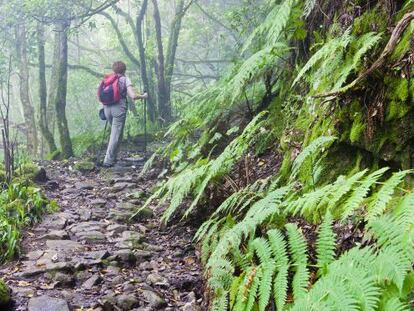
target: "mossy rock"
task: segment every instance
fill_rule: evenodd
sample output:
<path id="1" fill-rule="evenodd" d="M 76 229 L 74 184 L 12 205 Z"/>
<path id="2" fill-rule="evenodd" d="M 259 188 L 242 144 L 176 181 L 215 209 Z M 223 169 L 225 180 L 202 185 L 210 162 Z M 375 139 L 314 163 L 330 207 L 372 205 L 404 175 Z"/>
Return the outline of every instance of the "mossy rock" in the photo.
<path id="1" fill-rule="evenodd" d="M 74 169 L 83 173 L 85 173 L 93 171 L 95 169 L 95 165 L 93 162 L 89 161 L 79 161 L 75 163 L 74 168 Z"/>
<path id="2" fill-rule="evenodd" d="M 152 218 L 154 214 L 154 211 L 150 208 L 142 208 L 138 210 L 136 216 L 135 214 L 135 219 L 144 220 Z"/>
<path id="3" fill-rule="evenodd" d="M 0 306 L 4 307 L 8 305 L 9 305 L 10 301 L 11 301 L 10 292 L 9 288 L 7 286 L 4 281 L 0 279 Z"/>

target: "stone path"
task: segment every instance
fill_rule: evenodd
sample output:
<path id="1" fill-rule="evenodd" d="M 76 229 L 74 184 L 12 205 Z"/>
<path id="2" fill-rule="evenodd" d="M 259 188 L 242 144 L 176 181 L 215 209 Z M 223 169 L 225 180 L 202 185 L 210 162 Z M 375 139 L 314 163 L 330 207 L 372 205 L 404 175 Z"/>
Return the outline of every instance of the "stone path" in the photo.
<path id="1" fill-rule="evenodd" d="M 144 200 L 155 181 L 148 178 L 139 177 L 140 165 L 131 166 L 130 162 L 125 162 L 113 169 L 96 173 L 82 174 L 72 169 L 73 163 L 63 164 L 58 163 L 50 164 L 46 169 L 50 180 L 44 186 L 47 196 L 59 203 L 60 211 L 45 217 L 43 222 L 24 233 L 21 259 L 0 268 L 0 274 L 11 288 L 14 303 L 12 310 L 46 311 L 91 310 L 97 311 L 106 310 L 202 310 L 202 284 L 201 269 L 198 262 L 198 254 L 191 242 L 194 230 L 179 225 L 160 230 L 159 215 L 151 209 L 145 210 L 131 223 L 129 219 L 133 212 Z"/>

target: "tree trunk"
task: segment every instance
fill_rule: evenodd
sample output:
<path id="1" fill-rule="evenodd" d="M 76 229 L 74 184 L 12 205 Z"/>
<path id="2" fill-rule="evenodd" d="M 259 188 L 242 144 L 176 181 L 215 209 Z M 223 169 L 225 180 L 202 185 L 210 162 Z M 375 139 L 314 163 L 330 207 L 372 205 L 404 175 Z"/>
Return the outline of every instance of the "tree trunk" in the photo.
<path id="1" fill-rule="evenodd" d="M 174 70 L 175 60 L 178 43 L 179 35 L 180 33 L 182 20 L 185 13 L 184 2 L 186 0 L 179 0 L 176 10 L 174 19 L 170 28 L 170 33 L 167 52 L 166 59 L 165 77 L 166 81 L 167 101 L 171 103 L 171 85 L 172 77 Z"/>
<path id="2" fill-rule="evenodd" d="M 59 36 L 58 34 L 59 52 L 59 61 L 53 65 L 57 67 L 57 95 L 55 99 L 56 118 L 58 127 L 61 148 L 63 157 L 66 158 L 73 156 L 73 150 L 66 115 L 66 105 L 68 62 L 68 31 L 70 24 L 69 22 L 64 22 L 58 26 Z"/>
<path id="3" fill-rule="evenodd" d="M 43 25 L 39 22 L 37 26 L 38 55 L 39 69 L 39 86 L 40 106 L 39 113 L 40 111 L 39 119 L 39 123 L 42 134 L 46 141 L 48 145 L 48 149 L 51 153 L 57 150 L 57 149 L 53 135 L 49 128 L 48 124 L 47 111 L 47 90 L 46 77 L 45 54 L 45 46 L 44 29 Z"/>
<path id="4" fill-rule="evenodd" d="M 158 110 L 160 118 L 165 122 L 169 122 L 171 119 L 171 108 L 169 98 L 167 92 L 165 77 L 165 61 L 163 47 L 162 39 L 162 35 L 161 20 L 157 0 L 152 0 L 153 5 L 154 9 L 154 16 L 156 35 L 156 39 L 158 55 L 158 60 L 156 68 L 156 71 L 158 83 Z"/>
<path id="5" fill-rule="evenodd" d="M 143 31 L 142 27 L 144 19 L 148 5 L 148 0 L 143 0 L 141 9 L 137 17 L 136 22 L 136 40 L 139 52 L 141 77 L 145 90 L 149 93 L 150 87 L 147 71 L 146 60 L 145 49 L 143 39 Z M 155 121 L 155 116 L 153 112 L 155 109 L 153 94 L 149 94 L 149 97 L 147 101 L 150 120 L 153 122 Z"/>
<path id="6" fill-rule="evenodd" d="M 55 31 L 53 49 L 53 59 L 51 68 L 49 88 L 47 104 L 47 115 L 48 125 L 53 137 L 55 137 L 56 121 L 56 112 L 55 105 L 57 94 L 58 72 L 58 68 L 57 64 L 59 63 L 60 59 L 60 33 L 56 28 Z"/>
<path id="7" fill-rule="evenodd" d="M 29 68 L 27 56 L 27 42 L 25 25 L 16 26 L 16 54 L 18 61 L 19 80 L 20 80 L 19 86 L 20 98 L 23 110 L 26 127 L 27 148 L 30 153 L 35 156 L 37 155 L 38 143 L 38 138 L 36 126 L 35 114 L 34 109 L 31 102 L 29 92 Z"/>

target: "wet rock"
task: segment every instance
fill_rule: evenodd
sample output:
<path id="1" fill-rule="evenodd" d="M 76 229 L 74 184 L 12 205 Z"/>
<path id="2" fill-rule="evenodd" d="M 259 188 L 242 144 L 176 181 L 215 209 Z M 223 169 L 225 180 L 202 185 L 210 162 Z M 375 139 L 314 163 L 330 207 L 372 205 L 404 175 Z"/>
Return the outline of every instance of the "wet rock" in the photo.
<path id="1" fill-rule="evenodd" d="M 78 281 L 83 282 L 90 278 L 92 276 L 90 272 L 84 270 L 82 271 L 78 271 L 75 276 Z"/>
<path id="2" fill-rule="evenodd" d="M 90 200 L 90 205 L 93 206 L 99 207 L 103 207 L 105 206 L 107 201 L 103 199 L 96 199 L 91 201 Z"/>
<path id="3" fill-rule="evenodd" d="M 96 285 L 100 284 L 102 281 L 102 277 L 96 274 L 91 277 L 82 284 L 82 288 L 87 289 L 91 289 Z"/>
<path id="4" fill-rule="evenodd" d="M 79 238 L 90 242 L 94 242 L 105 241 L 106 239 L 106 237 L 102 232 L 98 231 L 88 231 L 86 232 L 81 232 L 76 234 Z"/>
<path id="5" fill-rule="evenodd" d="M 122 182 L 118 182 L 120 183 L 116 183 L 111 187 L 111 191 L 114 193 L 117 193 L 125 189 L 127 189 L 131 188 L 135 186 L 136 185 L 132 183 Z"/>
<path id="6" fill-rule="evenodd" d="M 116 235 L 121 233 L 127 230 L 127 226 L 126 225 L 118 224 L 111 224 L 113 225 L 109 225 L 106 230 Z"/>
<path id="7" fill-rule="evenodd" d="M 136 296 L 132 294 L 121 294 L 123 295 L 118 296 L 116 300 L 116 302 L 117 306 L 121 308 L 121 310 L 123 310 L 128 311 L 137 306 L 139 302 Z"/>
<path id="8" fill-rule="evenodd" d="M 122 284 L 124 281 L 123 277 L 119 276 L 115 276 L 117 277 L 113 278 L 112 282 L 111 280 L 112 285 L 115 285 Z"/>
<path id="9" fill-rule="evenodd" d="M 122 249 L 124 250 L 119 250 L 114 253 L 116 260 L 120 261 L 120 262 L 128 264 L 129 263 L 135 263 L 137 259 L 135 255 L 131 250 L 127 249 Z"/>
<path id="10" fill-rule="evenodd" d="M 138 244 L 143 241 L 144 236 L 141 234 L 137 232 L 133 231 L 124 231 L 121 238 L 123 242 L 124 241 L 133 242 L 133 243 Z"/>
<path id="11" fill-rule="evenodd" d="M 46 242 L 46 246 L 50 249 L 55 250 L 72 251 L 79 250 L 85 247 L 82 246 L 82 245 L 75 241 L 69 240 L 47 240 Z"/>
<path id="12" fill-rule="evenodd" d="M 142 294 L 144 298 L 152 308 L 156 309 L 160 309 L 166 306 L 167 304 L 165 300 L 157 293 L 153 291 L 149 290 L 144 290 L 143 289 Z"/>
<path id="13" fill-rule="evenodd" d="M 44 251 L 40 250 L 34 250 L 36 251 L 32 251 L 26 254 L 27 255 L 23 256 L 31 261 L 34 261 L 39 259 L 44 253 Z"/>
<path id="14" fill-rule="evenodd" d="M 53 279 L 56 283 L 57 281 L 57 285 L 65 287 L 66 286 L 72 286 L 74 283 L 74 279 L 72 275 L 65 274 L 65 273 L 58 272 L 54 275 Z"/>
<path id="15" fill-rule="evenodd" d="M 82 222 L 75 224 L 70 227 L 70 231 L 75 234 L 78 234 L 83 232 L 98 231 L 102 231 L 104 224 L 100 222 L 96 221 L 85 221 L 87 222 Z"/>
<path id="16" fill-rule="evenodd" d="M 51 231 L 42 236 L 41 239 L 56 240 L 65 240 L 69 239 L 69 236 L 67 232 L 63 230 L 51 230 Z"/>
<path id="17" fill-rule="evenodd" d="M 109 218 L 111 218 L 115 220 L 123 223 L 128 222 L 126 223 L 130 222 L 130 218 L 132 217 L 134 213 L 131 211 L 126 210 L 112 209 L 109 214 Z"/>
<path id="18" fill-rule="evenodd" d="M 146 281 L 148 284 L 156 286 L 169 286 L 168 280 L 160 275 L 156 273 L 152 273 L 147 276 Z"/>
<path id="19" fill-rule="evenodd" d="M 3 307 L 8 305 L 11 299 L 10 295 L 10 291 L 8 287 L 2 279 L 0 279 L 0 306 L 4 306 Z"/>
<path id="20" fill-rule="evenodd" d="M 154 214 L 153 210 L 150 208 L 142 208 L 138 210 L 135 216 L 136 219 L 142 220 L 146 220 L 152 218 Z"/>
<path id="21" fill-rule="evenodd" d="M 38 297 L 32 298 L 29 301 L 28 307 L 28 311 L 69 311 L 69 308 L 67 303 L 65 300 L 57 298 L 53 298 L 48 296 L 42 296 Z"/>
<path id="22" fill-rule="evenodd" d="M 75 163 L 74 168 L 76 170 L 81 172 L 82 173 L 87 173 L 92 171 L 95 169 L 95 165 L 93 162 L 87 161 L 79 161 Z"/>
<path id="23" fill-rule="evenodd" d="M 114 310 L 114 306 L 116 305 L 116 301 L 115 294 L 111 292 L 107 294 L 100 299 L 100 303 L 104 311 L 110 311 Z"/>
<path id="24" fill-rule="evenodd" d="M 111 276 L 118 276 L 120 272 L 120 268 L 116 266 L 111 265 L 109 266 L 108 266 L 105 272 L 106 272 L 106 276 L 110 277 Z"/>
<path id="25" fill-rule="evenodd" d="M 77 182 L 75 185 L 76 188 L 82 190 L 93 190 L 95 187 L 95 185 L 90 183 L 84 182 Z"/>
<path id="26" fill-rule="evenodd" d="M 28 278 L 39 275 L 40 274 L 49 272 L 66 271 L 70 271 L 74 268 L 72 264 L 68 262 L 60 262 L 56 263 L 50 263 L 40 267 L 33 264 L 29 266 L 24 270 L 21 272 L 15 274 L 17 277 Z"/>

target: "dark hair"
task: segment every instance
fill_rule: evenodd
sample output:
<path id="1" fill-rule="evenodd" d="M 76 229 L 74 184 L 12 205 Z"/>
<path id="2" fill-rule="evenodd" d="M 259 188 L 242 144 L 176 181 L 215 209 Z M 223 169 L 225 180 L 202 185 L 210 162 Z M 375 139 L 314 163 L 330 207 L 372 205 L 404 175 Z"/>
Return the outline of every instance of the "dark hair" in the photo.
<path id="1" fill-rule="evenodd" d="M 126 65 L 125 63 L 121 61 L 118 61 L 114 63 L 113 62 L 112 69 L 114 73 L 124 75 L 126 71 Z"/>

